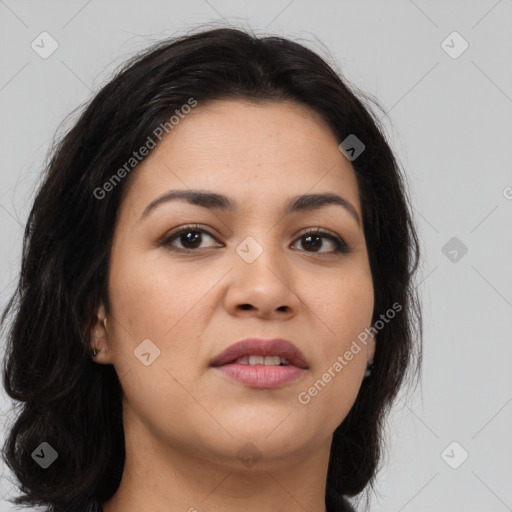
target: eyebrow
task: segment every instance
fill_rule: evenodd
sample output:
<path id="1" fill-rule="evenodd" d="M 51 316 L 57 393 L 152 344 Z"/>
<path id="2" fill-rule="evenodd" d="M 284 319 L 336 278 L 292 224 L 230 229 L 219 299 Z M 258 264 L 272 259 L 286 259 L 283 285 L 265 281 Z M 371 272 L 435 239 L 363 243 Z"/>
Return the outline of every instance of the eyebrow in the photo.
<path id="1" fill-rule="evenodd" d="M 171 201 L 180 201 L 212 210 L 233 211 L 239 209 L 236 200 L 222 194 L 206 191 L 205 190 L 170 190 L 157 198 L 147 205 L 142 214 L 140 220 L 145 217 L 153 210 L 162 204 Z M 351 203 L 339 195 L 332 193 L 319 193 L 294 196 L 288 199 L 284 207 L 284 212 L 286 215 L 297 212 L 316 210 L 331 205 L 337 205 L 346 209 L 356 221 L 359 226 L 361 226 L 361 221 L 356 209 Z"/>

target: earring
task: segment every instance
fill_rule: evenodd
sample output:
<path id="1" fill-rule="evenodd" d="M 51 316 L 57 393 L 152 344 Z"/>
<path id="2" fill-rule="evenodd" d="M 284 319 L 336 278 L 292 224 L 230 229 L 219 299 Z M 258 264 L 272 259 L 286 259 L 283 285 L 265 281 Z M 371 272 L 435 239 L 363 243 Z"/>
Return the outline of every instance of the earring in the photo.
<path id="1" fill-rule="evenodd" d="M 374 363 L 373 362 L 369 364 L 368 364 L 367 368 L 366 368 L 364 377 L 366 378 L 370 376 L 372 371 L 374 367 Z"/>
<path id="2" fill-rule="evenodd" d="M 97 349 L 94 349 L 93 353 L 93 357 L 96 357 L 98 354 L 99 353 Z"/>

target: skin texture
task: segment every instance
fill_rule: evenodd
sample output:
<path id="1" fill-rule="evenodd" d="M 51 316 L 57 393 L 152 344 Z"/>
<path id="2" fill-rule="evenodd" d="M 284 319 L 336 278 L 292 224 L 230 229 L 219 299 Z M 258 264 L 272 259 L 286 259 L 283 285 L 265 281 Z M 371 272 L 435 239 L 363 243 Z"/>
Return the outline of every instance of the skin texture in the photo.
<path id="1" fill-rule="evenodd" d="M 283 216 L 283 205 L 289 197 L 309 193 L 334 192 L 349 201 L 362 219 L 357 182 L 351 163 L 340 151 L 334 134 L 315 112 L 294 103 L 254 103 L 238 101 L 217 101 L 194 108 L 139 165 L 120 208 L 113 242 L 109 278 L 110 316 L 100 304 L 90 343 L 100 352 L 94 360 L 100 364 L 113 364 L 121 380 L 127 457 L 120 489 L 103 507 L 106 512 L 167 511 L 325 511 L 324 495 L 332 433 L 348 413 L 357 396 L 367 363 L 373 360 L 375 340 L 371 340 L 307 405 L 296 398 L 323 375 L 371 322 L 375 298 L 363 230 L 348 210 L 336 204 Z M 232 343 L 250 336 L 288 339 L 304 353 L 309 367 L 300 379 L 276 389 L 255 389 L 231 380 L 209 366 L 212 359 Z M 141 219 L 142 212 L 151 201 L 170 189 L 201 189 L 229 195 L 239 203 L 238 211 L 216 211 L 177 201 L 163 203 Z M 325 237 L 310 247 L 301 232 L 308 228 L 320 228 L 341 236 L 352 252 L 335 253 L 335 244 Z M 212 235 L 203 233 L 195 243 L 179 235 L 167 246 L 158 244 L 172 229 L 194 222 Z M 250 235 L 264 250 L 251 265 L 238 255 L 236 247 Z M 146 367 L 133 352 L 147 338 L 159 348 L 161 355 Z M 237 454 L 250 441 L 262 457 L 249 468 Z"/>

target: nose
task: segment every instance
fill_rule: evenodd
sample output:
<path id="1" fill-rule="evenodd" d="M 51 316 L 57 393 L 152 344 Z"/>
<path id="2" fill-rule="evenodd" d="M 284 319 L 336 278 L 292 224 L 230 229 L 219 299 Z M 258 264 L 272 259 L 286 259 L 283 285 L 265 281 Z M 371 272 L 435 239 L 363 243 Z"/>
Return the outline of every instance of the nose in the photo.
<path id="1" fill-rule="evenodd" d="M 293 283 L 297 281 L 292 270 L 285 260 L 285 255 L 280 253 L 281 249 L 276 250 L 266 246 L 259 255 L 251 262 L 252 258 L 245 258 L 243 251 L 235 252 L 233 258 L 234 267 L 229 274 L 231 281 L 225 296 L 225 307 L 228 312 L 233 315 L 254 316 L 267 319 L 289 319 L 297 314 L 301 303 Z M 254 251 L 254 247 L 249 245 L 250 249 Z"/>

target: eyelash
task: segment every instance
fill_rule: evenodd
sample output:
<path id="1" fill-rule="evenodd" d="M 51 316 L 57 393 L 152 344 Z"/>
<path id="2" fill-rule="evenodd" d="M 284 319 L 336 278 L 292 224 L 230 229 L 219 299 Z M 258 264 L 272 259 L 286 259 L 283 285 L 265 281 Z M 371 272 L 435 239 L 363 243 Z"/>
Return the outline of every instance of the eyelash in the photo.
<path id="1" fill-rule="evenodd" d="M 326 231 L 319 228 L 310 228 L 309 230 L 302 232 L 296 240 L 299 240 L 311 235 L 318 235 L 333 242 L 335 249 L 330 252 L 326 252 L 304 251 L 314 254 L 346 254 L 352 251 L 351 250 L 343 239 Z M 184 249 L 173 246 L 171 242 L 184 234 L 191 232 L 205 233 L 216 241 L 216 238 L 210 233 L 196 224 L 192 224 L 184 226 L 178 230 L 173 232 L 164 238 L 158 245 L 163 246 L 167 246 L 170 250 L 178 252 L 198 252 L 200 249 Z"/>

